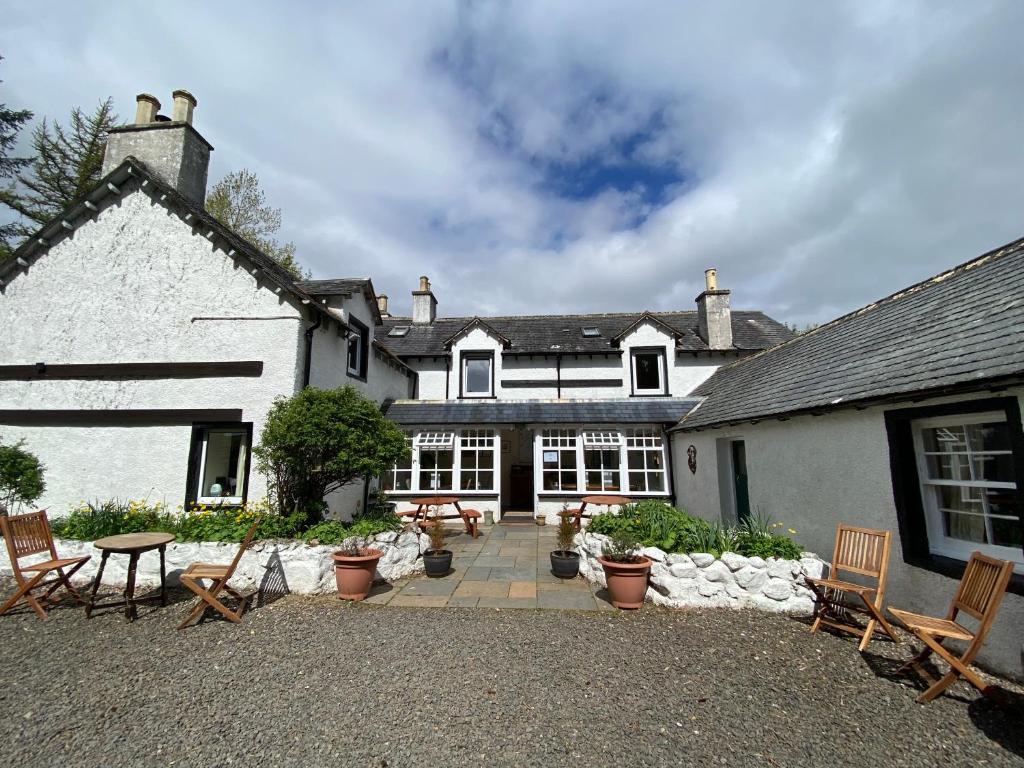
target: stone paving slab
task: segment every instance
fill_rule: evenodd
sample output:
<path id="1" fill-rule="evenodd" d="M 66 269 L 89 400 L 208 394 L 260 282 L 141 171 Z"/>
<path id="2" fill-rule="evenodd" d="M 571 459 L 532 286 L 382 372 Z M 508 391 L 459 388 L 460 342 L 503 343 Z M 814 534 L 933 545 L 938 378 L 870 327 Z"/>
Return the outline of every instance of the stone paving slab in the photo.
<path id="1" fill-rule="evenodd" d="M 474 539 L 453 529 L 445 547 L 453 551 L 453 570 L 447 576 L 435 579 L 419 576 L 403 582 L 375 588 L 366 602 L 379 605 L 465 608 L 584 610 L 615 610 L 606 601 L 606 595 L 594 593 L 596 588 L 583 579 L 563 580 L 551 574 L 549 554 L 557 545 L 553 530 L 545 526 L 499 526 L 481 527 L 481 537 Z"/>

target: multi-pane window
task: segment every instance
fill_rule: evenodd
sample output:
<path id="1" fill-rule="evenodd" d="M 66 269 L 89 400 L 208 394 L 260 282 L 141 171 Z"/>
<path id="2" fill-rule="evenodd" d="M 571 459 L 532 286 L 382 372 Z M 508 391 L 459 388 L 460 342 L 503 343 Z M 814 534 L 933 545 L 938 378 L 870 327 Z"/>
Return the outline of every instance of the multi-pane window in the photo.
<path id="1" fill-rule="evenodd" d="M 576 491 L 578 486 L 577 473 L 577 434 L 575 429 L 548 429 L 541 432 L 542 489 L 546 491 Z"/>
<path id="2" fill-rule="evenodd" d="M 663 441 L 661 434 L 653 429 L 633 429 L 626 432 L 626 445 L 628 480 L 629 492 L 665 492 L 665 471 Z"/>
<path id="3" fill-rule="evenodd" d="M 460 452 L 460 490 L 492 490 L 496 489 L 495 478 L 495 434 L 493 430 L 483 429 L 462 430 L 459 438 Z"/>
<path id="4" fill-rule="evenodd" d="M 915 442 L 929 544 L 933 552 L 966 560 L 974 549 L 982 549 L 995 556 L 1023 563 L 1021 512 L 1017 502 L 1014 461 L 1008 424 L 1003 413 L 983 413 L 921 420 L 914 423 Z"/>
<path id="5" fill-rule="evenodd" d="M 455 436 L 453 432 L 421 432 L 415 437 L 414 444 L 418 450 L 419 476 L 419 490 L 453 490 L 454 449 L 454 440 Z"/>
<path id="6" fill-rule="evenodd" d="M 413 468 L 413 454 L 411 449 L 413 440 L 411 431 L 405 431 L 406 443 L 410 450 L 408 457 L 396 463 L 392 469 L 383 474 L 381 486 L 385 491 L 407 491 L 412 490 Z"/>
<path id="7" fill-rule="evenodd" d="M 620 448 L 622 444 L 622 434 L 616 430 L 586 430 L 582 433 L 584 452 L 585 486 L 587 491 L 621 491 L 620 468 Z"/>

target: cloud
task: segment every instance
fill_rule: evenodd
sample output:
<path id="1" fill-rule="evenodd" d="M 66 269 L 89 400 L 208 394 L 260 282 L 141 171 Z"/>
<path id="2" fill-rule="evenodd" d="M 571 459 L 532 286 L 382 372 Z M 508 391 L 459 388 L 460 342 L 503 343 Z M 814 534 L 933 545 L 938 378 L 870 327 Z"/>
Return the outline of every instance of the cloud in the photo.
<path id="1" fill-rule="evenodd" d="M 691 309 L 706 266 L 715 265 L 736 306 L 764 309 L 783 320 L 805 323 L 829 318 L 1019 236 L 1017 186 L 1024 160 L 1017 127 L 1024 123 L 1024 66 L 1015 52 L 1024 6 L 1014 2 L 805 4 L 567 2 L 555 3 L 318 5 L 191 4 L 10 9 L 0 37 L 2 101 L 56 117 L 112 94 L 123 117 L 133 114 L 133 93 L 187 87 L 200 98 L 195 124 L 216 147 L 211 179 L 242 165 L 257 171 L 285 219 L 282 237 L 296 241 L 300 257 L 319 276 L 369 275 L 399 310 L 421 274 L 430 274 L 444 314 Z"/>

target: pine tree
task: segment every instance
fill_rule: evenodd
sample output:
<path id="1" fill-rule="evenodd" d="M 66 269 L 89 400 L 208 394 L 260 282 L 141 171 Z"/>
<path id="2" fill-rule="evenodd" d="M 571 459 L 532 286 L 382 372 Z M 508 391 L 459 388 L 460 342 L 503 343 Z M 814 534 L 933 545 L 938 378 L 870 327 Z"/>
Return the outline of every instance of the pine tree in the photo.
<path id="1" fill-rule="evenodd" d="M 290 242 L 281 245 L 273 236 L 281 227 L 281 210 L 268 205 L 265 194 L 255 173 L 244 169 L 228 174 L 215 185 L 207 196 L 206 209 L 216 219 L 237 234 L 250 242 L 276 261 L 298 280 L 308 277 L 295 258 L 295 245 Z"/>
<path id="2" fill-rule="evenodd" d="M 27 168 L 31 163 L 30 158 L 20 158 L 8 156 L 14 147 L 19 131 L 34 116 L 30 110 L 9 110 L 6 104 L 0 102 L 0 184 L 6 185 L 11 184 L 19 172 Z M 0 224 L 0 261 L 7 259 L 14 247 L 13 241 L 18 235 L 18 226 L 16 222 Z M 0 195 L 4 191 L 0 189 Z"/>
<path id="3" fill-rule="evenodd" d="M 120 121 L 113 109 L 112 99 L 108 99 L 97 106 L 94 112 L 87 116 L 79 107 L 71 111 L 68 129 L 56 121 L 51 124 L 45 119 L 33 132 L 32 145 L 35 155 L 28 170 L 17 175 L 18 186 L 0 192 L 0 201 L 23 217 L 23 221 L 17 224 L 19 234 L 27 236 L 87 194 L 100 179 L 107 132 Z"/>

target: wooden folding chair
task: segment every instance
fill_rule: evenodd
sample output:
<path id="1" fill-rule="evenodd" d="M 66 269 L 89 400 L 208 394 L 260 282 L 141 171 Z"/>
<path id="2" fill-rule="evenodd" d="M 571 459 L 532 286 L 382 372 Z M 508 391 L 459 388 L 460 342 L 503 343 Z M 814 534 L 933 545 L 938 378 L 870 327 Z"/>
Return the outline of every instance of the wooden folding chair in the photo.
<path id="1" fill-rule="evenodd" d="M 0 609 L 0 616 L 24 599 L 41 619 L 48 618 L 43 604 L 55 605 L 61 601 L 50 598 L 62 584 L 77 602 L 87 606 L 86 601 L 70 583 L 70 578 L 90 559 L 89 555 L 70 558 L 58 558 L 46 512 L 46 510 L 14 516 L 0 516 L 0 530 L 5 540 L 15 580 L 20 586 L 15 593 Z M 21 558 L 48 552 L 49 559 L 32 564 L 20 565 Z M 38 597 L 32 591 L 48 587 L 45 593 Z M 48 581 L 43 580 L 49 573 L 56 573 L 56 577 Z"/>
<path id="2" fill-rule="evenodd" d="M 829 577 L 817 579 L 806 577 L 805 581 L 816 595 L 815 618 L 811 631 L 816 633 L 822 624 L 860 636 L 859 651 L 864 651 L 879 626 L 895 642 L 899 642 L 892 628 L 881 613 L 886 584 L 891 540 L 891 532 L 850 526 L 840 523 L 838 527 Z M 842 571 L 875 580 L 874 585 L 860 584 L 838 578 Z M 868 619 L 864 628 L 854 622 L 850 612 L 866 615 Z M 843 600 L 843 595 L 853 595 L 860 602 Z"/>
<path id="3" fill-rule="evenodd" d="M 900 669 L 913 667 L 930 686 L 917 699 L 917 703 L 927 703 L 940 695 L 961 676 L 984 694 L 990 693 L 990 688 L 969 666 L 980 649 L 994 620 L 1013 572 L 1014 564 L 973 552 L 945 618 L 935 618 L 891 607 L 887 611 L 924 643 L 924 648 Z M 950 671 L 939 680 L 935 680 L 921 665 L 933 652 L 950 665 Z M 978 628 L 973 632 L 955 621 L 960 611 L 979 621 Z M 967 642 L 966 650 L 958 656 L 941 644 L 947 639 Z"/>
<path id="4" fill-rule="evenodd" d="M 180 575 L 180 582 L 199 597 L 199 602 L 177 628 L 183 629 L 195 620 L 202 618 L 208 608 L 212 608 L 233 623 L 239 623 L 247 603 L 253 594 L 244 595 L 227 585 L 233 575 L 243 555 L 250 545 L 260 522 L 258 518 L 250 527 L 231 563 L 227 565 L 203 563 L 193 563 Z M 218 597 L 223 591 L 240 601 L 238 607 L 234 612 L 225 606 Z M 209 580 L 213 583 L 208 589 L 203 587 L 201 580 Z"/>

